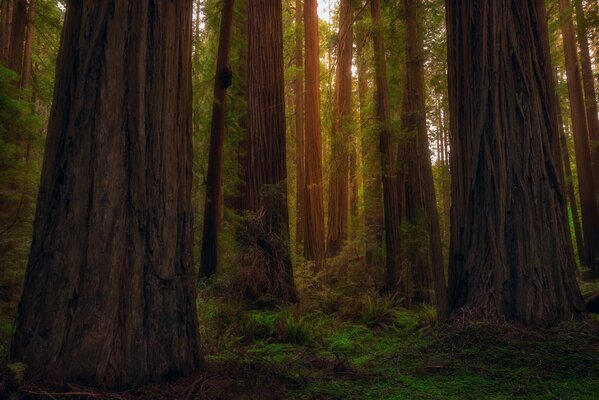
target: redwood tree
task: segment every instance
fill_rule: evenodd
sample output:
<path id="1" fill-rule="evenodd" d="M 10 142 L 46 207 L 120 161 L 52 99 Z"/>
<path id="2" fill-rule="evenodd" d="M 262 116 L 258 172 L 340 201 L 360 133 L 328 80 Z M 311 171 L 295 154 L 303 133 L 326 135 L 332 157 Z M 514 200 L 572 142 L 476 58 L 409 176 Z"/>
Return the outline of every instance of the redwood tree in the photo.
<path id="1" fill-rule="evenodd" d="M 195 301 L 195 277 L 192 253 L 191 184 L 192 180 L 191 125 L 191 2 L 182 0 L 153 2 L 130 0 L 107 2 L 87 0 L 68 2 L 59 54 L 53 105 L 50 118 L 32 243 L 11 351 L 11 360 L 27 364 L 27 372 L 32 378 L 116 388 L 123 388 L 190 374 L 198 368 L 201 363 Z"/>
<path id="2" fill-rule="evenodd" d="M 197 278 L 207 278 L 215 274 L 218 263 L 218 251 L 220 230 L 222 221 L 222 210 L 223 206 L 222 183 L 223 153 L 225 129 L 226 91 L 231 84 L 232 74 L 229 64 L 229 55 L 231 44 L 232 25 L 234 10 L 234 0 L 224 0 L 222 12 L 214 88 L 214 97 L 212 109 L 211 130 L 205 200 L 203 232 L 201 250 L 200 273 Z"/>
<path id="3" fill-rule="evenodd" d="M 400 219 L 398 203 L 397 177 L 395 172 L 392 134 L 390 124 L 391 120 L 390 115 L 388 86 L 386 69 L 385 50 L 381 19 L 380 0 L 370 0 L 371 12 L 374 29 L 372 34 L 374 51 L 376 84 L 376 110 L 377 128 L 379 135 L 379 147 L 381 162 L 384 212 L 385 239 L 386 253 L 385 286 L 386 291 L 396 291 L 400 273 Z"/>
<path id="4" fill-rule="evenodd" d="M 247 224 L 248 246 L 245 251 L 244 261 L 248 263 L 241 266 L 246 270 L 245 295 L 251 297 L 269 296 L 281 301 L 294 301 L 296 297 L 294 285 L 290 252 L 287 194 L 286 145 L 286 132 L 284 86 L 282 7 L 281 0 L 249 0 L 248 5 L 248 96 L 249 100 L 246 187 L 245 199 L 248 207 Z"/>
<path id="5" fill-rule="evenodd" d="M 527 324 L 549 324 L 578 315 L 583 311 L 582 299 L 574 275 L 574 257 L 568 229 L 559 155 L 559 133 L 557 125 L 557 103 L 552 76 L 544 0 L 465 0 L 458 2 L 446 0 L 447 19 L 451 131 L 452 213 L 451 242 L 449 268 L 450 306 L 455 311 L 465 308 L 480 318 L 517 320 Z"/>
<path id="6" fill-rule="evenodd" d="M 10 35 L 10 41 L 8 51 L 7 66 L 14 71 L 21 74 L 24 44 L 27 22 L 27 0 L 14 0 L 11 22 Z"/>
<path id="7" fill-rule="evenodd" d="M 300 27 L 302 20 L 302 7 L 301 0 L 296 0 L 295 5 L 295 17 L 296 29 L 295 36 L 295 66 L 297 70 L 294 83 L 295 99 L 295 122 L 296 144 L 296 242 L 298 245 L 304 242 L 305 214 L 305 136 L 304 102 L 303 54 L 303 42 Z"/>
<path id="8" fill-rule="evenodd" d="M 337 39 L 337 51 L 333 127 L 331 133 L 331 160 L 330 164 L 327 241 L 327 255 L 332 256 L 337 255 L 347 237 L 349 214 L 349 153 L 350 127 L 352 108 L 351 98 L 352 94 L 352 70 L 353 22 L 353 8 L 351 0 L 341 0 L 339 7 L 340 18 Z"/>
<path id="9" fill-rule="evenodd" d="M 305 47 L 305 135 L 304 148 L 305 182 L 304 191 L 305 213 L 304 249 L 306 258 L 314 261 L 316 270 L 323 270 L 325 262 L 324 219 L 322 181 L 322 154 L 320 112 L 320 67 L 318 27 L 317 0 L 304 0 Z"/>

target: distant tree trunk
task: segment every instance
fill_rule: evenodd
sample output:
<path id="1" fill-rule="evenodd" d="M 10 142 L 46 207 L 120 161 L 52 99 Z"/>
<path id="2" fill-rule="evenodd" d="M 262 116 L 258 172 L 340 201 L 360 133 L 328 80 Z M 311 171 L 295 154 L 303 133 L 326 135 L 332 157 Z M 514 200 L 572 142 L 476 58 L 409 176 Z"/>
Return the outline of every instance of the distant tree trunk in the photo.
<path id="1" fill-rule="evenodd" d="M 8 56 L 10 44 L 11 27 L 12 11 L 12 0 L 3 0 L 0 6 L 1 19 L 0 22 L 0 60 L 4 65 L 8 65 Z"/>
<path id="2" fill-rule="evenodd" d="M 560 140 L 564 166 L 566 191 L 572 215 L 576 243 L 576 247 L 581 265 L 584 267 L 591 267 L 584 262 L 588 262 L 585 256 L 585 251 L 584 242 L 580 225 L 580 221 L 574 187 L 573 184 L 573 179 L 568 149 L 561 114 L 558 109 L 560 115 L 558 120 L 559 122 Z"/>
<path id="3" fill-rule="evenodd" d="M 428 301 L 434 281 L 439 318 L 445 319 L 447 311 L 446 285 L 441 244 L 441 236 L 432 170 L 426 121 L 423 62 L 420 48 L 421 42 L 418 23 L 419 0 L 404 0 L 404 10 L 406 17 L 406 42 L 407 50 L 406 73 L 406 86 L 404 96 L 404 119 L 402 123 L 404 130 L 413 139 L 407 142 L 413 144 L 403 153 L 407 156 L 410 151 L 414 166 L 405 172 L 410 175 L 408 188 L 411 193 L 407 193 L 413 200 L 408 213 L 409 222 L 417 224 L 418 210 L 422 210 L 424 214 L 428 239 L 428 248 L 423 261 L 414 273 L 415 288 L 420 295 L 421 300 Z"/>
<path id="4" fill-rule="evenodd" d="M 599 215 L 595 187 L 595 180 L 590 151 L 587 119 L 578 63 L 571 9 L 569 0 L 559 0 L 564 51 L 570 107 L 576 157 L 583 230 L 587 262 L 586 264 L 592 266 L 593 276 L 599 279 Z"/>
<path id="5" fill-rule="evenodd" d="M 381 19 L 380 0 L 371 0 L 371 11 L 374 28 L 372 35 L 374 49 L 376 84 L 376 115 L 378 126 L 382 176 L 384 211 L 386 258 L 385 283 L 385 290 L 391 292 L 396 291 L 401 271 L 400 248 L 400 219 L 398 203 L 397 176 L 395 175 L 392 134 L 390 124 L 390 116 L 388 86 L 386 70 L 385 51 Z"/>
<path id="6" fill-rule="evenodd" d="M 351 126 L 350 126 L 352 110 L 352 74 L 351 70 L 352 64 L 353 30 L 353 9 L 351 0 L 341 0 L 339 7 L 339 26 L 337 38 L 337 52 L 333 127 L 331 133 L 331 154 L 329 188 L 327 246 L 327 254 L 332 257 L 338 254 L 347 238 L 347 234 L 349 215 L 349 143 Z"/>
<path id="7" fill-rule="evenodd" d="M 29 5 L 27 13 L 27 19 L 26 32 L 24 53 L 23 60 L 21 80 L 21 87 L 26 88 L 30 86 L 31 79 L 32 63 L 32 51 L 34 35 L 34 27 L 33 23 L 35 18 L 35 0 L 29 0 Z"/>
<path id="8" fill-rule="evenodd" d="M 56 87 L 50 119 L 30 256 L 11 349 L 11 360 L 25 363 L 31 378 L 119 389 L 191 374 L 201 363 L 195 300 L 195 273 L 192 259 L 191 168 L 191 2 L 181 0 L 155 3 L 126 0 L 111 3 L 87 0 L 68 2 L 58 60 Z"/>
<path id="9" fill-rule="evenodd" d="M 296 242 L 298 246 L 304 243 L 305 214 L 306 209 L 305 202 L 305 188 L 306 184 L 305 173 L 305 141 L 304 90 L 303 67 L 303 54 L 302 47 L 303 43 L 300 28 L 303 16 L 302 11 L 302 4 L 301 0 L 296 0 L 295 19 L 296 26 L 295 49 L 295 64 L 297 71 L 295 79 L 295 116 L 296 150 Z"/>
<path id="10" fill-rule="evenodd" d="M 320 272 L 325 266 L 324 219 L 322 185 L 322 153 L 320 115 L 320 67 L 318 27 L 317 0 L 304 0 L 305 47 L 305 161 L 305 187 L 304 191 L 305 211 L 305 227 L 304 248 L 306 258 L 314 261 L 316 270 Z"/>
<path id="11" fill-rule="evenodd" d="M 208 278 L 215 274 L 218 264 L 218 255 L 219 239 L 222 221 L 223 198 L 222 189 L 223 147 L 224 146 L 226 101 L 226 91 L 231 84 L 232 74 L 229 64 L 229 54 L 231 46 L 231 37 L 234 8 L 234 0 L 224 0 L 222 12 L 214 89 L 214 97 L 212 111 L 211 130 L 205 200 L 200 268 L 199 278 Z"/>
<path id="12" fill-rule="evenodd" d="M 586 112 L 588 124 L 591 156 L 591 161 L 594 173 L 596 199 L 599 204 L 599 120 L 597 104 L 597 98 L 595 90 L 593 73 L 591 60 L 587 30 L 587 25 L 582 3 L 582 0 L 574 0 L 576 11 L 576 16 L 578 36 L 582 66 L 583 89 L 584 89 Z"/>
<path id="13" fill-rule="evenodd" d="M 22 74 L 23 52 L 26 26 L 27 24 L 27 0 L 15 0 L 13 7 L 13 10 L 11 22 L 11 32 L 8 56 L 8 67 L 19 74 Z"/>
<path id="14" fill-rule="evenodd" d="M 249 249 L 251 273 L 248 279 L 252 279 L 248 286 L 253 289 L 245 295 L 253 297 L 270 296 L 282 301 L 296 301 L 290 252 L 287 194 L 286 149 L 286 123 L 285 119 L 282 5 L 281 0 L 249 0 L 248 5 L 248 34 L 249 46 L 248 69 L 249 110 L 248 121 L 248 147 L 247 192 L 246 199 L 250 213 L 247 220 L 250 243 Z"/>
<path id="15" fill-rule="evenodd" d="M 474 318 L 521 321 L 526 324 L 546 325 L 582 314 L 584 307 L 574 274 L 574 256 L 568 230 L 566 209 L 562 186 L 561 160 L 555 158 L 559 155 L 559 140 L 557 105 L 551 66 L 544 0 L 465 0 L 458 2 L 446 0 L 447 20 L 451 132 L 452 209 L 451 248 L 449 267 L 450 302 L 453 311 L 466 309 Z"/>
<path id="16" fill-rule="evenodd" d="M 364 189 L 364 207 L 365 245 L 366 261 L 368 265 L 377 264 L 377 254 L 383 243 L 384 219 L 381 173 L 381 159 L 378 144 L 379 140 L 367 128 L 370 118 L 368 110 L 368 58 L 366 54 L 367 37 L 363 28 L 357 30 L 356 41 L 356 59 L 358 78 L 358 88 L 361 146 L 363 163 L 362 174 Z M 356 11 L 360 13 L 357 18 L 364 18 L 363 8 L 361 7 Z"/>

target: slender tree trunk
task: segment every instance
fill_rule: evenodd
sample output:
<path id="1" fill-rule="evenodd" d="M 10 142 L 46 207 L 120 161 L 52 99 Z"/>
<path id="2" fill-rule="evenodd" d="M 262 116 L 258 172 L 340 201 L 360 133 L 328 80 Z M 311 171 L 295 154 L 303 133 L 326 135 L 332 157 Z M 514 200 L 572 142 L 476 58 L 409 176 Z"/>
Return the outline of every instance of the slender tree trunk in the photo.
<path id="1" fill-rule="evenodd" d="M 385 51 L 381 19 L 380 0 L 371 0 L 371 11 L 374 28 L 372 33 L 375 59 L 376 91 L 376 115 L 378 126 L 382 176 L 385 232 L 386 258 L 385 283 L 387 291 L 396 291 L 398 283 L 398 279 L 401 275 L 400 250 L 400 219 L 398 201 L 397 178 L 395 174 L 392 135 L 390 124 L 390 116 L 388 86 L 386 70 Z"/>
<path id="2" fill-rule="evenodd" d="M 201 252 L 200 271 L 198 278 L 208 278 L 215 274 L 218 264 L 218 255 L 219 239 L 222 221 L 223 198 L 222 189 L 223 149 L 224 144 L 226 103 L 226 91 L 231 84 L 232 74 L 229 64 L 229 56 L 231 45 L 232 22 L 234 11 L 234 0 L 224 0 L 222 12 L 216 70 L 212 114 L 210 143 L 207 176 L 203 231 Z"/>
<path id="3" fill-rule="evenodd" d="M 338 254 L 347 238 L 347 234 L 349 215 L 349 147 L 351 115 L 352 111 L 352 73 L 353 21 L 353 8 L 350 0 L 341 0 L 339 7 L 340 14 L 337 41 L 336 75 L 335 86 L 334 113 L 333 128 L 331 134 L 331 154 L 329 188 L 327 244 L 327 254 L 332 257 Z"/>
<path id="4" fill-rule="evenodd" d="M 426 121 L 423 62 L 420 47 L 421 43 L 418 24 L 418 12 L 420 5 L 419 0 L 404 0 L 404 8 L 407 32 L 406 41 L 407 46 L 406 83 L 403 126 L 408 135 L 413 136 L 412 152 L 414 159 L 414 168 L 406 173 L 414 175 L 415 179 L 409 179 L 411 195 L 416 201 L 409 215 L 411 222 L 416 222 L 417 209 L 424 210 L 428 239 L 428 257 L 420 266 L 420 270 L 415 271 L 415 279 L 416 287 L 422 294 L 423 300 L 428 300 L 426 294 L 434 284 L 439 318 L 445 320 L 447 312 L 446 282 L 445 278 L 441 242 L 441 236 L 432 169 Z"/>
<path id="5" fill-rule="evenodd" d="M 318 28 L 317 0 L 304 0 L 305 47 L 305 180 L 304 198 L 305 204 L 305 238 L 304 248 L 306 258 L 314 261 L 316 271 L 323 270 L 325 264 L 324 219 L 322 185 L 322 152 L 320 118 L 320 64 L 319 51 Z"/>
<path id="6" fill-rule="evenodd" d="M 1 16 L 0 25 L 0 60 L 4 65 L 8 65 L 8 56 L 10 44 L 11 27 L 12 13 L 12 0 L 3 0 L 0 9 Z"/>
<path id="7" fill-rule="evenodd" d="M 30 86 L 32 66 L 32 51 L 34 35 L 34 27 L 33 23 L 35 18 L 35 0 L 29 0 L 29 5 L 27 13 L 27 24 L 25 42 L 22 71 L 21 82 L 21 87 L 26 88 Z"/>
<path id="8" fill-rule="evenodd" d="M 570 0 L 559 0 L 564 50 L 572 125 L 575 147 L 583 230 L 587 262 L 585 263 L 592 266 L 594 278 L 599 278 L 599 215 L 595 187 L 596 182 L 592 165 L 589 144 L 589 132 L 578 63 L 573 24 L 571 14 Z"/>
<path id="9" fill-rule="evenodd" d="M 254 281 L 248 284 L 249 291 L 245 294 L 252 297 L 270 296 L 282 301 L 296 301 L 290 253 L 287 195 L 286 150 L 286 123 L 285 119 L 282 8 L 281 0 L 249 0 L 248 5 L 248 37 L 249 41 L 248 76 L 249 117 L 248 122 L 248 158 L 250 168 L 246 171 L 247 183 L 248 225 L 250 244 L 250 273 L 247 278 Z"/>
<path id="10" fill-rule="evenodd" d="M 356 59 L 358 78 L 358 89 L 361 144 L 363 164 L 362 177 L 364 188 L 364 212 L 366 263 L 371 266 L 379 263 L 378 250 L 382 247 L 384 231 L 384 218 L 381 173 L 381 159 L 378 145 L 379 139 L 368 130 L 370 119 L 368 108 L 368 59 L 366 52 L 367 38 L 363 27 L 357 31 L 356 40 Z M 356 17 L 360 20 L 365 17 L 362 6 L 356 11 L 361 14 Z"/>
<path id="11" fill-rule="evenodd" d="M 567 214 L 562 186 L 561 160 L 555 158 L 559 153 L 559 139 L 557 105 L 551 66 L 544 0 L 466 0 L 459 2 L 446 0 L 447 17 L 451 137 L 452 205 L 451 247 L 449 269 L 450 302 L 452 311 L 468 309 L 475 318 L 517 320 L 527 324 L 544 325 L 571 318 L 583 312 L 584 307 L 574 274 L 574 256 L 567 226 Z"/>
<path id="12" fill-rule="evenodd" d="M 22 74 L 23 56 L 23 52 L 25 36 L 25 32 L 27 23 L 27 0 L 15 0 L 13 7 L 13 10 L 11 22 L 11 32 L 8 56 L 8 67 L 19 74 Z"/>
<path id="13" fill-rule="evenodd" d="M 295 21 L 296 25 L 295 50 L 295 64 L 297 71 L 295 79 L 295 122 L 296 144 L 296 242 L 298 246 L 304 244 L 305 212 L 306 208 L 305 201 L 305 188 L 306 184 L 305 173 L 305 130 L 304 101 L 303 54 L 302 47 L 303 43 L 300 28 L 303 19 L 302 8 L 302 0 L 296 0 L 295 5 Z"/>
<path id="14" fill-rule="evenodd" d="M 195 297 L 195 274 L 192 260 L 191 167 L 191 3 L 183 0 L 155 3 L 126 0 L 112 3 L 87 0 L 68 2 L 57 68 L 56 88 L 50 119 L 31 250 L 11 351 L 11 360 L 26 363 L 29 377 L 59 382 L 70 382 L 118 389 L 190 374 L 199 367 L 200 359 Z"/>
<path id="15" fill-rule="evenodd" d="M 595 90 L 593 73 L 587 31 L 587 25 L 582 3 L 582 0 L 575 0 L 577 28 L 582 68 L 582 72 L 583 86 L 585 98 L 585 105 L 588 124 L 590 146 L 591 158 L 595 181 L 595 187 L 596 199 L 599 206 L 599 120 L 597 104 L 597 98 Z"/>

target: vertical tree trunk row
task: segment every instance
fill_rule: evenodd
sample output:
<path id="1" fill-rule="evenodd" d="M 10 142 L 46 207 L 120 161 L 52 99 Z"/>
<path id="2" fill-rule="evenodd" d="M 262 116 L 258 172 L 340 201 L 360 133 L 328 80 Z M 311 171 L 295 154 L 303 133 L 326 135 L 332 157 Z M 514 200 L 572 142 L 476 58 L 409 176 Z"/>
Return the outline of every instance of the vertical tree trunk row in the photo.
<path id="1" fill-rule="evenodd" d="M 295 64 L 297 71 L 294 84 L 295 98 L 295 121 L 296 143 L 296 242 L 298 246 L 304 243 L 305 219 L 306 204 L 305 203 L 305 188 L 306 184 L 305 171 L 305 141 L 304 90 L 303 67 L 303 43 L 300 28 L 303 19 L 302 8 L 302 0 L 296 0 L 295 5 L 295 13 L 296 33 L 295 44 Z"/>

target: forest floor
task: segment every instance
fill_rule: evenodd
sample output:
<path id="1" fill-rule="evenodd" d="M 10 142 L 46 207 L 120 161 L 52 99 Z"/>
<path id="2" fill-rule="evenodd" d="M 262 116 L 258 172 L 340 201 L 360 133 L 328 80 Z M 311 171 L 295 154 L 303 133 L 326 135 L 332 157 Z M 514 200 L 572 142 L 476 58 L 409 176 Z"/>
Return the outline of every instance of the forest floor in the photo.
<path id="1" fill-rule="evenodd" d="M 433 308 L 421 306 L 408 310 L 396 306 L 393 297 L 358 296 L 341 298 L 333 293 L 323 293 L 297 306 L 280 307 L 269 311 L 252 309 L 232 301 L 221 293 L 227 292 L 217 285 L 200 288 L 198 304 L 205 370 L 196 376 L 166 385 L 157 385 L 122 393 L 101 393 L 79 387 L 40 388 L 21 381 L 23 366 L 3 363 L 0 373 L 0 399 L 38 398 L 177 399 L 389 399 L 596 399 L 599 392 L 599 320 L 594 317 L 584 321 L 571 321 L 549 329 L 532 329 L 512 324 L 481 324 L 464 319 L 442 328 L 435 327 Z M 0 301 L 0 357 L 5 360 L 11 332 L 14 307 Z"/>

